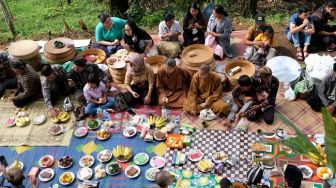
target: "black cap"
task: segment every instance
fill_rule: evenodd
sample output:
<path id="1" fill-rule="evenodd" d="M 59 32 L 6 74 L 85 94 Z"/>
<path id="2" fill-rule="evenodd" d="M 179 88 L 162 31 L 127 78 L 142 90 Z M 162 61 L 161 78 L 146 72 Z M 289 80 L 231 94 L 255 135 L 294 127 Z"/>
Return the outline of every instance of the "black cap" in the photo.
<path id="1" fill-rule="evenodd" d="M 255 23 L 258 24 L 265 24 L 265 16 L 262 14 L 258 14 L 255 18 Z"/>
<path id="2" fill-rule="evenodd" d="M 87 61 L 86 60 L 84 57 L 79 57 L 75 59 L 74 62 L 75 65 L 83 67 L 85 66 Z"/>
<path id="3" fill-rule="evenodd" d="M 222 178 L 220 181 L 220 187 L 223 188 L 230 188 L 231 184 L 232 185 L 231 181 L 227 178 Z"/>

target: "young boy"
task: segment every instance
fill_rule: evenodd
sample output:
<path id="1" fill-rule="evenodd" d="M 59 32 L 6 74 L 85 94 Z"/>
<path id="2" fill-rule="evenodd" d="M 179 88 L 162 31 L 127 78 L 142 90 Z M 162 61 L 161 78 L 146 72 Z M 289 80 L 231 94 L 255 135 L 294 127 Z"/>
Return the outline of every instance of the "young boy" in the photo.
<path id="1" fill-rule="evenodd" d="M 256 91 L 254 87 L 252 86 L 252 82 L 251 78 L 246 75 L 243 75 L 239 77 L 238 82 L 238 86 L 236 86 L 232 92 L 232 95 L 234 103 L 232 105 L 230 113 L 228 117 L 228 120 L 235 125 L 239 122 L 240 118 L 244 115 L 245 111 L 253 104 L 253 100 L 255 99 L 256 95 Z"/>

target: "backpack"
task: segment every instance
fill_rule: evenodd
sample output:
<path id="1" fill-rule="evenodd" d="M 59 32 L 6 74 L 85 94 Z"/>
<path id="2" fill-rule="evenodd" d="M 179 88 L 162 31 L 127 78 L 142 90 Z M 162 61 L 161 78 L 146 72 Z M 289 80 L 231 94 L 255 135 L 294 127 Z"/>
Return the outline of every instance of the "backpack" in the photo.
<path id="1" fill-rule="evenodd" d="M 260 183 L 261 183 L 262 177 L 263 179 L 263 175 L 264 169 L 260 166 L 255 166 L 249 170 L 247 174 L 247 181 L 248 179 L 247 184 L 250 185 L 256 185 Z"/>

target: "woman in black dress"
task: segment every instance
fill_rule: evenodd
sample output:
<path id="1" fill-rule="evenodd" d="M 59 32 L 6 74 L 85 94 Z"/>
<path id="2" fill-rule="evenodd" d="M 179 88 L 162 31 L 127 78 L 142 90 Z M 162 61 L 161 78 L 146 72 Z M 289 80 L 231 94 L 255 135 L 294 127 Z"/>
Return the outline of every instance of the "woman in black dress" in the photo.
<path id="1" fill-rule="evenodd" d="M 206 24 L 199 6 L 197 3 L 194 3 L 190 6 L 189 7 L 188 12 L 184 19 L 183 23 L 183 27 L 184 33 L 183 32 L 184 42 L 184 46 L 188 46 L 194 44 L 204 44 L 205 38 L 205 36 Z"/>

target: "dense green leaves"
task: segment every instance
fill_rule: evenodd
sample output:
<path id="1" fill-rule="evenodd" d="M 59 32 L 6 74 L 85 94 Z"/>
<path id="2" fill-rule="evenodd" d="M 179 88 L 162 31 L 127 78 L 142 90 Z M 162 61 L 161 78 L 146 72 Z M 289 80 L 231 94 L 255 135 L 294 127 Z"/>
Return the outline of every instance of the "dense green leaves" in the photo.
<path id="1" fill-rule="evenodd" d="M 324 108 L 322 110 L 324 126 L 325 130 L 325 141 L 326 147 L 325 151 L 327 156 L 328 165 L 335 173 L 336 169 L 336 125 L 334 120 L 328 111 Z"/>

